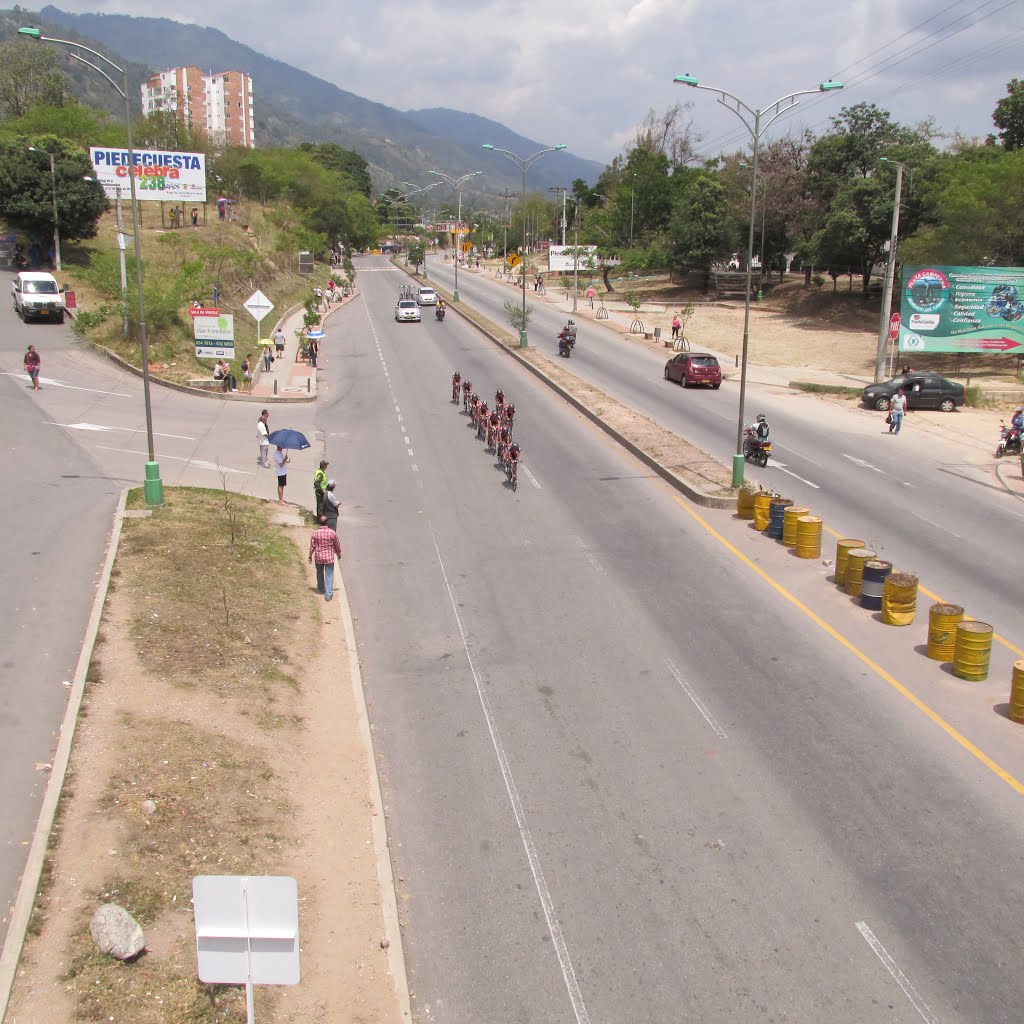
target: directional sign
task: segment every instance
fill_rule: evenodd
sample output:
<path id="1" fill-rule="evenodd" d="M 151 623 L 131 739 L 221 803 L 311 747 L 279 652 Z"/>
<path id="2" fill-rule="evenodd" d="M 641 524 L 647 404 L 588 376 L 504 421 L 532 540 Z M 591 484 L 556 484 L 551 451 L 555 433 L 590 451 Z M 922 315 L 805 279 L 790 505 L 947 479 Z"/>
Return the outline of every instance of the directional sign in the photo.
<path id="1" fill-rule="evenodd" d="M 273 303 L 264 294 L 261 290 L 257 289 L 246 301 L 243 305 L 246 310 L 259 322 L 269 313 L 275 308 Z"/>
<path id="2" fill-rule="evenodd" d="M 901 317 L 899 312 L 894 312 L 890 318 L 889 325 L 888 334 L 890 341 L 897 341 L 900 334 Z"/>
<path id="3" fill-rule="evenodd" d="M 198 317 L 217 317 L 221 314 L 219 308 L 215 307 L 191 306 L 189 312 L 193 318 Z"/>
<path id="4" fill-rule="evenodd" d="M 506 260 L 507 265 L 511 268 L 515 268 L 521 261 L 521 257 L 516 254 L 512 254 L 507 257 Z"/>

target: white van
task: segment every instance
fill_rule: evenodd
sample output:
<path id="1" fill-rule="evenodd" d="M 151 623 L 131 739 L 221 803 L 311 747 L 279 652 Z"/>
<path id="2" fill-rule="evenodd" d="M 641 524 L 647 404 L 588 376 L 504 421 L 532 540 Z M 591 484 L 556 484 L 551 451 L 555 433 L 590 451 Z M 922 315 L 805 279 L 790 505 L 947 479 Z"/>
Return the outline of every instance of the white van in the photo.
<path id="1" fill-rule="evenodd" d="M 64 300 L 54 277 L 50 273 L 22 271 L 18 273 L 12 285 L 13 298 L 15 311 L 27 322 L 31 319 L 46 319 L 63 323 L 65 310 Z"/>

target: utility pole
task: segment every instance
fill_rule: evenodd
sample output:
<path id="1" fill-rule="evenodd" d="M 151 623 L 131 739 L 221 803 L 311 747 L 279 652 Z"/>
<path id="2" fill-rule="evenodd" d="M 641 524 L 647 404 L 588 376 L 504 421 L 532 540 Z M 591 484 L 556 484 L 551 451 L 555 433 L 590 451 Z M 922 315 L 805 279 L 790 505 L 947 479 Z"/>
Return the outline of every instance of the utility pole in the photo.
<path id="1" fill-rule="evenodd" d="M 578 278 L 579 244 L 578 239 L 579 217 L 580 197 L 576 195 L 575 202 L 573 262 L 573 310 L 574 316 L 577 312 L 578 288 Z"/>
<path id="2" fill-rule="evenodd" d="M 561 243 L 563 247 L 566 245 L 566 230 L 567 226 L 566 217 L 566 200 L 567 188 L 563 186 L 549 187 L 548 191 L 561 195 L 562 208 L 561 215 Z"/>
<path id="3" fill-rule="evenodd" d="M 506 191 L 498 196 L 505 200 L 505 209 L 503 227 L 503 257 L 507 258 L 507 230 L 509 225 L 510 209 L 509 201 L 514 198 L 518 198 L 518 193 Z"/>

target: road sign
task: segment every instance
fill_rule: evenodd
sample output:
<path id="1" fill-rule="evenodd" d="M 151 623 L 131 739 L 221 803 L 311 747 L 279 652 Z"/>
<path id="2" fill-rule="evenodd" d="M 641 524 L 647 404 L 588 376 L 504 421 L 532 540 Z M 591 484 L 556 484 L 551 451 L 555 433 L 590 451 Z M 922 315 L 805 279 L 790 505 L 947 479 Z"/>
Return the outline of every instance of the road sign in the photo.
<path id="1" fill-rule="evenodd" d="M 461 250 L 465 255 L 472 251 L 473 247 L 473 243 L 468 241 L 461 243 Z"/>
<path id="2" fill-rule="evenodd" d="M 198 317 L 216 317 L 220 315 L 220 308 L 212 307 L 192 306 L 188 311 L 193 318 Z"/>
<path id="3" fill-rule="evenodd" d="M 195 353 L 197 358 L 221 358 L 234 359 L 234 327 L 232 314 L 220 314 L 215 310 L 213 315 L 205 315 L 204 311 L 193 310 L 193 324 L 195 344 Z"/>
<path id="4" fill-rule="evenodd" d="M 891 316 L 889 322 L 888 336 L 891 341 L 897 341 L 900 334 L 901 317 L 899 312 L 894 312 Z"/>
<path id="5" fill-rule="evenodd" d="M 521 257 L 517 254 L 512 254 L 507 257 L 506 260 L 507 265 L 511 268 L 515 268 L 521 261 Z"/>
<path id="6" fill-rule="evenodd" d="M 246 310 L 259 322 L 269 313 L 275 308 L 273 303 L 264 294 L 261 290 L 257 289 L 246 301 L 243 305 Z"/>

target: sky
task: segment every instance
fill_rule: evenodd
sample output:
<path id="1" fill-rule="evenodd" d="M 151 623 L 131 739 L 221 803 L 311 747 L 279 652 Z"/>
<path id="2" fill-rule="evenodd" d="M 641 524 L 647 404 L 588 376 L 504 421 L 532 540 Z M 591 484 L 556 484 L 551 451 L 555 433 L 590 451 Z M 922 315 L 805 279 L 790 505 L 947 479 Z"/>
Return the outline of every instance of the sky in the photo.
<path id="1" fill-rule="evenodd" d="M 716 101 L 715 93 L 673 84 L 675 74 L 692 73 L 705 85 L 728 90 L 751 108 L 765 109 L 784 96 L 831 78 L 845 83 L 843 92 L 807 97 L 764 134 L 766 140 L 804 126 L 822 134 L 842 107 L 868 101 L 887 109 L 897 122 L 913 125 L 929 117 L 943 133 L 982 137 L 994 130 L 990 116 L 1014 74 L 1024 76 L 1017 57 L 1024 42 L 1024 0 L 857 0 L 843 4 L 790 0 L 556 0 L 332 0 L 291 0 L 285 8 L 259 0 L 178 0 L 169 7 L 140 0 L 52 0 L 64 11 L 156 16 L 213 27 L 260 52 L 310 72 L 360 96 L 401 109 L 443 106 L 487 116 L 546 146 L 564 142 L 575 154 L 605 162 L 628 146 L 649 110 L 661 113 L 675 103 L 687 103 L 701 158 L 749 147 L 750 135 L 736 116 Z"/>

